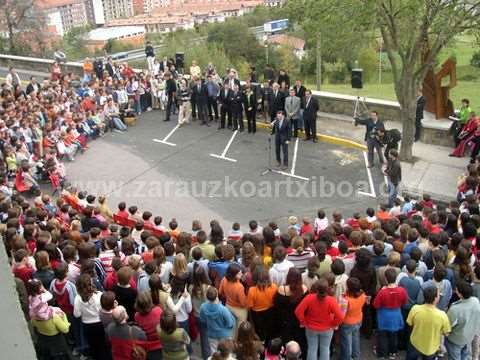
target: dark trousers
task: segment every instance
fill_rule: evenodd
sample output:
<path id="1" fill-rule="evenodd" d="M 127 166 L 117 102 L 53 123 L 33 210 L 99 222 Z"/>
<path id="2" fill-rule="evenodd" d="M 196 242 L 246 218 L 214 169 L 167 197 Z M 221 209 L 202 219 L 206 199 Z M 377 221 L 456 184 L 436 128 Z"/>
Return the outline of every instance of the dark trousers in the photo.
<path id="1" fill-rule="evenodd" d="M 233 129 L 238 129 L 242 130 L 244 129 L 243 118 L 243 113 L 240 109 L 240 111 L 233 111 L 232 114 L 233 125 Z"/>
<path id="2" fill-rule="evenodd" d="M 415 123 L 415 136 L 414 138 L 415 142 L 420 140 L 422 128 L 422 122 L 421 124 L 422 119 L 420 118 L 416 118 Z"/>
<path id="3" fill-rule="evenodd" d="M 111 355 L 109 351 L 108 346 L 106 342 L 106 338 L 103 325 L 100 321 L 97 323 L 87 324 L 83 323 L 85 334 L 86 339 L 89 346 L 90 354 L 93 359 L 98 360 L 111 359 Z"/>
<path id="4" fill-rule="evenodd" d="M 480 151 L 480 137 L 475 137 L 473 140 L 474 144 L 475 144 L 471 153 L 471 159 L 474 161 L 478 155 Z"/>
<path id="5" fill-rule="evenodd" d="M 373 138 L 368 138 L 367 141 L 368 158 L 369 166 L 372 166 L 374 162 L 374 151 L 376 150 L 377 153 L 379 158 L 379 161 L 382 165 L 385 161 L 382 151 L 382 147 L 380 143 L 377 139 Z"/>
<path id="6" fill-rule="evenodd" d="M 409 343 L 406 356 L 406 360 L 418 360 L 419 358 L 423 360 L 433 360 L 437 359 L 436 354 L 430 355 L 425 355 L 420 352 L 410 343 Z"/>
<path id="7" fill-rule="evenodd" d="M 210 120 L 213 120 L 213 113 L 215 117 L 215 120 L 218 120 L 219 116 L 218 115 L 218 110 L 217 101 L 215 97 L 209 97 L 208 100 L 208 113 Z"/>
<path id="8" fill-rule="evenodd" d="M 247 109 L 246 113 L 247 119 L 248 130 L 249 134 L 251 132 L 255 133 L 256 131 L 256 109 L 253 108 L 253 109 L 249 111 Z"/>
<path id="9" fill-rule="evenodd" d="M 173 96 L 169 95 L 168 96 L 166 111 L 166 120 L 169 121 L 172 110 L 174 106 L 174 101 Z"/>
<path id="10" fill-rule="evenodd" d="M 387 357 L 391 354 L 396 354 L 398 351 L 398 332 L 387 331 L 383 330 L 379 330 L 377 338 L 377 357 Z"/>
<path id="11" fill-rule="evenodd" d="M 278 163 L 282 163 L 281 158 L 281 152 L 283 152 L 283 164 L 284 166 L 288 166 L 288 145 L 285 141 L 281 141 L 280 137 L 275 137 L 275 139 L 276 159 Z"/>
<path id="12" fill-rule="evenodd" d="M 298 119 L 291 118 L 290 120 L 291 128 L 293 132 L 293 137 L 298 137 L 298 129 L 299 131 L 298 123 Z"/>
<path id="13" fill-rule="evenodd" d="M 192 98 L 191 103 L 191 111 L 192 111 L 191 113 L 192 119 L 196 119 L 197 115 L 197 107 L 196 103 Z"/>
<path id="14" fill-rule="evenodd" d="M 253 324 L 255 328 L 255 330 L 261 341 L 268 341 L 274 337 L 273 330 L 273 317 L 272 308 L 264 311 L 251 311 L 251 315 Z"/>
<path id="15" fill-rule="evenodd" d="M 220 119 L 221 121 L 220 126 L 221 128 L 225 128 L 225 121 L 227 118 L 227 125 L 230 129 L 232 125 L 232 114 L 231 110 L 227 107 L 222 105 L 220 109 Z"/>
<path id="16" fill-rule="evenodd" d="M 312 139 L 310 138 L 316 139 L 316 131 L 317 133 L 316 126 L 316 117 L 312 119 L 304 119 L 305 130 L 305 134 L 307 139 Z"/>
<path id="17" fill-rule="evenodd" d="M 74 360 L 64 334 L 60 333 L 53 336 L 49 336 L 43 335 L 37 332 L 37 342 L 36 346 L 37 350 L 37 355 L 39 360 Z"/>
<path id="18" fill-rule="evenodd" d="M 208 119 L 208 112 L 207 105 L 205 104 L 197 104 L 198 115 L 198 119 L 204 123 L 206 123 Z"/>

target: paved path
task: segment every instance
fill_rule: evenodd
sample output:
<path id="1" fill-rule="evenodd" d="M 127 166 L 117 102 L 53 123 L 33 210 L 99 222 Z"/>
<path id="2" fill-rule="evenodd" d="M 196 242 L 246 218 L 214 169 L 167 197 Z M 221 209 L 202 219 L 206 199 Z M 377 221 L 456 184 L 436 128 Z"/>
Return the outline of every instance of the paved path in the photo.
<path id="1" fill-rule="evenodd" d="M 409 193 L 418 194 L 425 192 L 430 194 L 436 199 L 444 201 L 448 201 L 456 198 L 456 186 L 458 178 L 465 168 L 469 161 L 469 158 L 457 158 L 448 156 L 453 150 L 448 147 L 425 144 L 421 142 L 414 143 L 413 153 L 415 158 L 415 163 L 402 162 L 402 188 Z M 352 118 L 347 116 L 334 114 L 320 113 L 317 127 L 318 131 L 330 135 L 344 137 L 363 143 L 365 128 L 362 126 L 355 127 L 352 122 Z M 402 130 L 401 122 L 390 121 L 385 124 L 387 129 L 396 128 Z"/>

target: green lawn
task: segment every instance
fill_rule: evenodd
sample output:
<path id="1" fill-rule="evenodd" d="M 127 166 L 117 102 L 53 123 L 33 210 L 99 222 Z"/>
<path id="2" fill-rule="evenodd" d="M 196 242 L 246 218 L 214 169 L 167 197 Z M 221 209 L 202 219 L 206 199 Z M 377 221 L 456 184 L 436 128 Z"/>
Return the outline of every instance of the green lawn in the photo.
<path id="1" fill-rule="evenodd" d="M 466 98 L 470 99 L 473 109 L 480 113 L 480 68 L 475 68 L 470 65 L 470 60 L 474 52 L 479 49 L 475 46 L 473 36 L 467 35 L 462 35 L 457 38 L 454 45 L 447 48 L 441 53 L 439 60 L 439 65 L 450 56 L 455 56 L 457 63 L 457 86 L 451 90 L 450 97 L 456 107 L 460 106 L 461 99 Z M 385 72 L 381 75 L 385 82 L 379 84 L 377 76 L 374 81 L 366 82 L 363 89 L 359 90 L 352 89 L 350 83 L 340 84 L 332 84 L 326 83 L 322 84 L 321 90 L 343 94 L 356 95 L 387 100 L 397 100 L 389 71 Z M 315 85 L 310 82 L 306 85 L 315 90 Z"/>

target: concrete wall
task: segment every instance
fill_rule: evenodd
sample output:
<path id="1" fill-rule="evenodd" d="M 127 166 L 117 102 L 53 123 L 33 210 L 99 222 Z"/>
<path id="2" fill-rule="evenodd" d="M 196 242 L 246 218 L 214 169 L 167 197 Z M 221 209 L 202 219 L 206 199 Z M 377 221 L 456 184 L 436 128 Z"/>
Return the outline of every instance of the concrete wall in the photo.
<path id="1" fill-rule="evenodd" d="M 357 96 L 346 95 L 320 91 L 312 91 L 312 93 L 319 101 L 320 107 L 320 111 L 329 113 L 353 116 L 355 104 L 357 100 Z M 362 98 L 359 100 L 365 104 L 368 109 L 378 111 L 381 119 L 385 121 L 399 121 L 400 117 L 400 106 L 398 102 L 376 99 Z"/>
<path id="2" fill-rule="evenodd" d="M 29 70 L 40 72 L 50 73 L 52 64 L 53 64 L 54 60 L 20 56 L 8 55 L 0 54 L 0 67 L 6 67 L 13 66 L 18 69 Z M 66 63 L 61 64 L 63 72 L 72 72 L 76 74 L 82 74 L 82 64 L 75 62 L 66 62 Z"/>
<path id="3" fill-rule="evenodd" d="M 2 354 L 1 359 L 36 360 L 36 356 L 31 337 L 23 312 L 21 309 L 15 285 L 4 246 L 0 243 L 0 315 L 2 319 L 1 326 L 1 343 L 0 347 Z"/>

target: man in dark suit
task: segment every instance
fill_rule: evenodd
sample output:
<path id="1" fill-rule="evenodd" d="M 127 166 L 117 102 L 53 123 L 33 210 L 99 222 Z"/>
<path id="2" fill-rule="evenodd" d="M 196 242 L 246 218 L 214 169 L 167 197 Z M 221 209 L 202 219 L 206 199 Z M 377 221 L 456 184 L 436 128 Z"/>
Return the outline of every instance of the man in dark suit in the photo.
<path id="1" fill-rule="evenodd" d="M 304 140 L 307 141 L 311 139 L 315 142 L 317 142 L 316 124 L 317 118 L 317 113 L 319 109 L 319 104 L 317 100 L 312 95 L 311 90 L 305 90 L 305 107 L 303 112 L 303 116 L 305 131 L 306 136 Z"/>
<path id="2" fill-rule="evenodd" d="M 232 113 L 230 103 L 230 98 L 232 94 L 232 90 L 229 87 L 229 83 L 225 81 L 223 88 L 219 91 L 218 98 L 218 102 L 220 106 L 220 122 L 219 129 L 225 129 L 225 121 L 227 117 L 227 127 L 230 128 L 232 127 Z"/>
<path id="3" fill-rule="evenodd" d="M 291 131 L 289 121 L 285 117 L 284 111 L 278 110 L 272 128 L 272 132 L 275 136 L 275 146 L 276 154 L 277 166 L 284 170 L 288 169 L 288 146 L 290 139 L 291 135 Z M 283 165 L 282 167 L 281 154 L 281 149 L 283 153 Z"/>
<path id="4" fill-rule="evenodd" d="M 236 83 L 233 87 L 233 90 L 230 96 L 230 102 L 232 114 L 233 125 L 232 130 L 240 130 L 242 133 L 244 129 L 243 118 L 243 105 L 244 101 L 243 94 L 240 90 L 238 85 Z"/>
<path id="5" fill-rule="evenodd" d="M 101 58 L 95 58 L 93 65 L 96 76 L 99 79 L 103 79 L 103 69 L 104 71 L 103 59 Z"/>
<path id="6" fill-rule="evenodd" d="M 279 90 L 279 84 L 274 82 L 273 87 L 273 88 L 269 102 L 271 114 L 271 121 L 273 122 L 276 116 L 278 111 L 284 111 L 285 101 L 285 95 L 280 91 Z"/>
<path id="7" fill-rule="evenodd" d="M 166 85 L 165 90 L 167 97 L 166 117 L 164 121 L 169 121 L 170 119 L 170 115 L 172 111 L 172 107 L 175 106 L 175 100 L 176 96 L 177 86 L 175 81 L 169 72 L 164 73 L 164 77 L 166 80 Z"/>
<path id="8" fill-rule="evenodd" d="M 382 151 L 382 144 L 380 140 L 379 134 L 385 132 L 385 128 L 383 122 L 378 119 L 378 112 L 372 111 L 369 118 L 363 119 L 357 118 L 359 117 L 354 118 L 356 127 L 358 124 L 366 126 L 365 141 L 367 142 L 368 156 L 368 166 L 369 168 L 373 167 L 374 161 L 374 150 L 378 151 L 377 152 L 380 164 L 383 165 L 385 161 Z"/>
<path id="9" fill-rule="evenodd" d="M 255 90 L 249 81 L 247 83 L 245 88 L 244 97 L 244 106 L 247 119 L 248 133 L 256 133 L 256 118 L 257 102 L 257 98 Z"/>
<path id="10" fill-rule="evenodd" d="M 201 125 L 205 125 L 210 126 L 207 120 L 208 118 L 208 90 L 205 84 L 201 82 L 203 81 L 199 78 L 195 80 L 195 84 L 192 89 L 192 98 L 195 103 L 197 107 L 198 115 L 199 120 L 202 121 Z"/>
<path id="11" fill-rule="evenodd" d="M 301 100 L 301 108 L 304 109 L 305 104 L 304 100 L 306 91 L 306 89 L 302 84 L 301 80 L 299 79 L 297 79 L 295 83 L 294 89 L 295 91 L 295 96 L 299 97 Z"/>
<path id="12" fill-rule="evenodd" d="M 422 90 L 418 90 L 416 104 L 416 109 L 415 130 L 415 142 L 416 142 L 421 138 L 422 123 L 424 108 L 426 104 L 426 100 L 423 95 Z"/>

